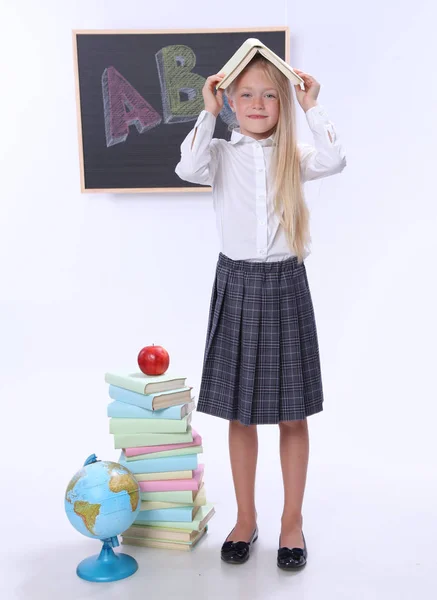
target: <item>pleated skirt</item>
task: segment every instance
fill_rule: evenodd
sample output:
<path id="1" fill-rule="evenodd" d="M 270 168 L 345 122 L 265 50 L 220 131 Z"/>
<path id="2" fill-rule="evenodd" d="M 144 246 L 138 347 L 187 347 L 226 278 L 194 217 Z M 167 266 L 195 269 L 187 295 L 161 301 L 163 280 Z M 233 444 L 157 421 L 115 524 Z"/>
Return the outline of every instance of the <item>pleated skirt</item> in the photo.
<path id="1" fill-rule="evenodd" d="M 323 410 L 323 394 L 318 342 L 314 310 L 304 262 L 298 265 L 297 256 L 275 262 L 254 262 L 231 259 L 220 252 L 218 259 L 211 297 L 202 375 L 197 404 L 197 411 L 230 420 L 239 420 L 243 425 L 260 424 L 276 424 L 282 421 L 301 420 Z"/>

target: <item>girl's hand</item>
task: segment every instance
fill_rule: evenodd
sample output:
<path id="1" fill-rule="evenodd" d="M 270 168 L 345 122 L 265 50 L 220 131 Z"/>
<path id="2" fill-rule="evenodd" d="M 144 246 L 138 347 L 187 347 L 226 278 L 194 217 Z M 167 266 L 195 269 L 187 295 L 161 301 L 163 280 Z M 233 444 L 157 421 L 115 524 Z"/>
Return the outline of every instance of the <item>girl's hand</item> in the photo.
<path id="1" fill-rule="evenodd" d="M 202 89 L 202 93 L 204 100 L 205 110 L 212 113 L 217 117 L 223 107 L 224 103 L 223 95 L 224 91 L 223 89 L 219 89 L 215 94 L 215 87 L 225 75 L 224 73 L 219 73 L 208 77 Z"/>
<path id="2" fill-rule="evenodd" d="M 294 85 L 297 99 L 300 105 L 305 112 L 311 108 L 317 105 L 317 98 L 319 94 L 321 86 L 313 77 L 306 73 L 298 69 L 292 68 L 304 81 L 304 90 L 301 89 L 300 85 Z"/>

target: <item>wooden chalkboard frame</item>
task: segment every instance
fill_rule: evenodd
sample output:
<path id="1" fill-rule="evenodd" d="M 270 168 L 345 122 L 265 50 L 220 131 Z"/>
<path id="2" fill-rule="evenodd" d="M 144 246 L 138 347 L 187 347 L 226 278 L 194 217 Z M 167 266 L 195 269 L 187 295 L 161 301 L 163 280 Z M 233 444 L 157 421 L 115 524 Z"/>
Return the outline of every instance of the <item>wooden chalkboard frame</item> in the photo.
<path id="1" fill-rule="evenodd" d="M 249 37 L 256 37 L 265 32 L 282 32 L 284 35 L 284 44 L 285 58 L 286 62 L 290 62 L 290 35 L 288 26 L 270 27 L 236 28 L 215 28 L 148 30 L 72 30 L 75 80 L 76 101 L 78 136 L 80 171 L 80 185 L 82 193 L 152 193 L 175 192 L 210 192 L 212 188 L 208 186 L 184 187 L 162 188 L 164 187 L 144 188 L 86 188 L 85 183 L 85 171 L 83 145 L 83 133 L 80 90 L 79 67 L 78 61 L 77 38 L 80 35 L 109 35 L 143 34 L 147 35 L 162 34 L 183 34 L 196 33 L 201 34 L 216 33 L 247 33 Z"/>

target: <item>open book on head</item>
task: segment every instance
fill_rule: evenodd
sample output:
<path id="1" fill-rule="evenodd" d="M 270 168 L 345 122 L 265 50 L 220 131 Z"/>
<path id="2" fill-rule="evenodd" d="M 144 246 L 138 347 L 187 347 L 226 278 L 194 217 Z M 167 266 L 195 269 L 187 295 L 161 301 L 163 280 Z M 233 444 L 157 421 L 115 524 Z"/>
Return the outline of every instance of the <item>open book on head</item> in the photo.
<path id="1" fill-rule="evenodd" d="M 240 47 L 218 73 L 225 73 L 225 77 L 216 85 L 216 89 L 226 89 L 231 83 L 241 72 L 254 56 L 258 52 L 262 55 L 278 68 L 294 85 L 303 85 L 304 81 L 289 65 L 259 40 L 255 38 L 248 38 Z"/>

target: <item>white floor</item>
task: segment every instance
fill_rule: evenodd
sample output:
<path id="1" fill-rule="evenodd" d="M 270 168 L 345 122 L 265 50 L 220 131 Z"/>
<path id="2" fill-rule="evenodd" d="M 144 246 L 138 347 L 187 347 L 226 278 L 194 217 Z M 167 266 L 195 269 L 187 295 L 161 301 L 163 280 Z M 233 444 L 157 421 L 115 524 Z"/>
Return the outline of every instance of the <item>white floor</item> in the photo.
<path id="1" fill-rule="evenodd" d="M 14 374 L 1 382 L 2 423 L 15 425 L 0 428 L 3 452 L 0 473 L 0 511 L 2 542 L 0 546 L 0 600 L 80 600 L 111 598 L 167 600 L 174 598 L 192 600 L 226 599 L 365 600 L 437 600 L 437 473 L 431 423 L 427 420 L 409 427 L 390 421 L 390 414 L 377 421 L 352 409 L 341 422 L 336 406 L 310 419 L 310 459 L 304 507 L 304 528 L 309 554 L 307 567 L 298 574 L 285 573 L 275 566 L 283 494 L 278 448 L 278 427 L 260 426 L 256 497 L 259 520 L 259 535 L 248 564 L 235 566 L 220 561 L 220 547 L 235 522 L 234 494 L 227 450 L 227 422 L 196 413 L 192 422 L 203 437 L 206 492 L 216 510 L 207 535 L 191 553 L 126 547 L 117 548 L 136 557 L 140 568 L 131 578 L 110 584 L 93 584 L 77 578 L 75 568 L 83 558 L 100 552 L 100 542 L 84 538 L 72 528 L 64 512 L 64 495 L 68 481 L 93 451 L 102 460 L 117 459 L 106 416 L 107 390 L 96 368 L 90 373 L 50 373 Z M 339 398 L 347 411 L 347 399 Z M 381 411 L 390 410 L 381 402 Z"/>
<path id="2" fill-rule="evenodd" d="M 217 513 L 211 523 L 209 534 L 192 553 L 120 547 L 138 559 L 139 569 L 135 575 L 125 580 L 109 584 L 93 584 L 80 580 L 75 574 L 75 567 L 83 558 L 98 551 L 99 543 L 81 538 L 69 525 L 64 515 L 50 528 L 44 527 L 33 510 L 14 524 L 15 535 L 3 539 L 1 563 L 1 599 L 50 599 L 126 598 L 130 600 L 147 598 L 232 599 L 296 598 L 308 600 L 334 599 L 409 600 L 414 597 L 423 600 L 434 600 L 437 596 L 437 566 L 436 479 L 425 472 L 410 474 L 408 481 L 402 473 L 349 468 L 343 465 L 329 468 L 314 467 L 310 472 L 307 490 L 304 529 L 308 543 L 309 559 L 305 570 L 297 574 L 284 573 L 275 567 L 281 492 L 279 479 L 276 486 L 269 484 L 268 494 L 258 493 L 259 537 L 248 563 L 240 566 L 227 565 L 219 559 L 219 549 L 232 524 L 233 512 L 230 488 L 215 505 Z M 21 496 L 20 490 L 14 487 L 14 495 Z M 6 530 L 12 531 L 11 524 L 5 522 Z M 261 487 L 264 478 L 260 472 Z"/>

